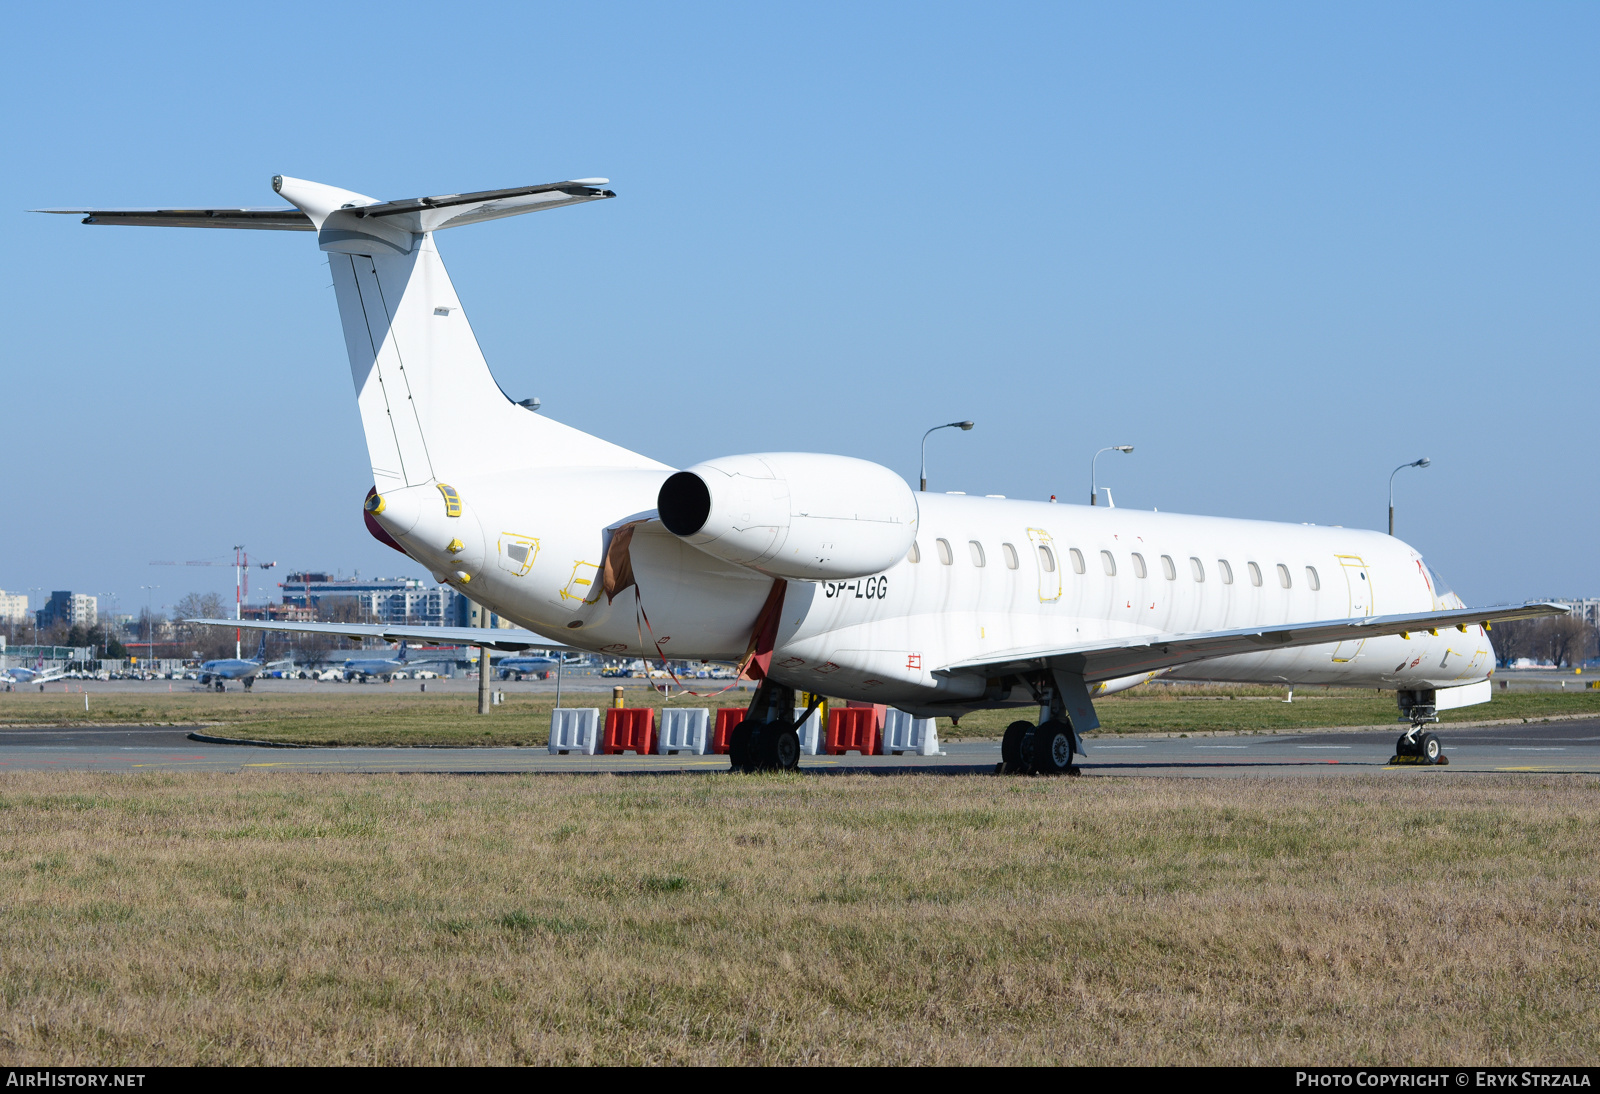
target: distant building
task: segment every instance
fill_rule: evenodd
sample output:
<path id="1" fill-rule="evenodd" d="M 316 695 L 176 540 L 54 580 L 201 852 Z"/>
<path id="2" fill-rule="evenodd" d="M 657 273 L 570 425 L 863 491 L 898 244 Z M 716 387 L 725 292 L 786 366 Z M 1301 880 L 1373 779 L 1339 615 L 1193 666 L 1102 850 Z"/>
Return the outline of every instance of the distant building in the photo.
<path id="1" fill-rule="evenodd" d="M 37 613 L 37 625 L 42 629 L 52 627 L 58 622 L 70 626 L 94 627 L 97 622 L 97 598 L 92 595 L 74 593 L 70 591 L 53 591 L 49 600 Z"/>
<path id="2" fill-rule="evenodd" d="M 298 604 L 268 604 L 256 605 L 245 604 L 240 608 L 240 615 L 245 619 L 284 622 L 311 622 L 317 619 L 316 608 Z"/>
<path id="3" fill-rule="evenodd" d="M 0 589 L 0 621 L 20 624 L 27 621 L 29 598 L 24 594 L 8 594 Z"/>
<path id="4" fill-rule="evenodd" d="M 1591 626 L 1600 628 L 1600 598 L 1571 599 L 1561 598 L 1553 598 L 1551 602 L 1568 606 L 1573 616 L 1582 618 Z"/>
<path id="5" fill-rule="evenodd" d="M 473 627 L 485 626 L 483 619 L 486 609 L 465 597 L 457 595 L 458 608 L 460 609 L 458 616 L 459 621 L 451 625 Z M 517 625 L 491 611 L 487 611 L 488 621 L 486 625 L 490 628 L 514 629 Z"/>
<path id="6" fill-rule="evenodd" d="M 321 572 L 291 573 L 279 584 L 283 608 L 308 610 L 308 616 L 293 615 L 286 618 L 316 618 L 325 601 L 333 599 L 354 600 L 359 606 L 363 617 L 370 622 L 396 625 L 463 626 L 465 599 L 448 587 L 429 587 L 421 580 L 409 578 L 360 578 L 340 579 Z"/>

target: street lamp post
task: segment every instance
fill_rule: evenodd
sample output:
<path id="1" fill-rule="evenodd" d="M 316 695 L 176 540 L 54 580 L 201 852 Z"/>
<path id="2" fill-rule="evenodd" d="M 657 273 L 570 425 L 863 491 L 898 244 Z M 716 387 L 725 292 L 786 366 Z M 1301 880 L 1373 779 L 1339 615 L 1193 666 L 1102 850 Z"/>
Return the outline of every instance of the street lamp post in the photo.
<path id="1" fill-rule="evenodd" d="M 1115 446 L 1108 446 L 1097 451 L 1091 461 L 1091 506 L 1097 505 L 1097 457 L 1107 451 L 1118 451 L 1124 453 L 1130 453 L 1135 449 L 1130 445 L 1119 445 Z"/>
<path id="2" fill-rule="evenodd" d="M 964 431 L 969 431 L 973 428 L 975 423 L 970 420 L 965 421 L 953 422 L 931 428 L 923 436 L 921 446 L 921 462 L 920 485 L 919 490 L 925 492 L 927 480 L 926 475 L 926 442 L 929 435 L 936 430 L 947 428 L 958 428 Z"/>
<path id="3" fill-rule="evenodd" d="M 34 631 L 34 645 L 37 650 L 38 644 L 38 612 L 43 609 L 41 608 L 32 610 L 30 613 L 33 617 Z M 45 591 L 42 587 L 29 587 L 28 592 L 32 593 Z"/>
<path id="4" fill-rule="evenodd" d="M 1431 458 L 1424 457 L 1415 461 L 1398 466 L 1391 474 L 1389 484 L 1388 534 L 1394 536 L 1394 511 L 1393 488 L 1394 477 L 1400 470 L 1412 467 L 1425 468 L 1431 466 Z"/>
<path id="5" fill-rule="evenodd" d="M 141 585 L 140 589 L 147 592 L 147 605 L 146 624 L 148 628 L 147 669 L 148 663 L 154 660 L 153 656 L 154 638 L 153 591 L 159 589 L 159 585 Z"/>

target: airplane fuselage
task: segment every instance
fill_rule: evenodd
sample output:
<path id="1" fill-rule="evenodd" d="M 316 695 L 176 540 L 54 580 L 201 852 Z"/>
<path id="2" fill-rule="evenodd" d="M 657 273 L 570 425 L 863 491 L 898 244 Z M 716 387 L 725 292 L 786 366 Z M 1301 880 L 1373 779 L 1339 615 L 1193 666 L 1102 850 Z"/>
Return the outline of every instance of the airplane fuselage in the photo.
<path id="1" fill-rule="evenodd" d="M 1460 607 L 1454 595 L 1438 588 L 1420 554 L 1400 539 L 1365 530 L 954 495 L 917 493 L 916 551 L 881 572 L 838 581 L 788 581 L 771 665 L 773 678 L 797 688 L 921 709 L 1022 704 L 1029 698 L 997 693 L 983 675 L 949 668 L 965 662 L 996 661 L 1015 651 L 1067 647 L 1103 640 Z M 630 545 L 636 585 L 608 603 L 599 586 L 608 530 L 653 508 L 665 471 L 553 471 L 542 482 L 484 480 L 456 482 L 463 513 L 450 518 L 432 485 L 387 493 L 390 510 L 405 513 L 391 530 L 407 551 L 441 578 L 511 621 L 597 652 L 632 657 L 737 660 L 749 649 L 752 622 L 772 587 L 771 577 L 709 556 L 654 523 L 639 526 Z M 1485 679 L 1495 662 L 1486 634 L 1475 627 L 1215 658 L 1173 670 L 1174 678 L 1398 688 L 1446 688 Z"/>

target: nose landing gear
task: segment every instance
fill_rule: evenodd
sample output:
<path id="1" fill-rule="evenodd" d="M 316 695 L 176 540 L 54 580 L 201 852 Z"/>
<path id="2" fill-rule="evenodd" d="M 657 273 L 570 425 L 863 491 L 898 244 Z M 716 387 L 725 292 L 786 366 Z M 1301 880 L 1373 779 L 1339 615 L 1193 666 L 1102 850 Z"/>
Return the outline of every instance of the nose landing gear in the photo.
<path id="1" fill-rule="evenodd" d="M 1398 738 L 1394 757 L 1390 761 L 1390 765 L 1432 765 L 1447 766 L 1450 760 L 1442 751 L 1442 743 L 1436 734 L 1422 727 L 1438 722 L 1435 695 L 1433 690 L 1402 690 L 1397 693 L 1401 721 L 1410 721 L 1411 727 Z"/>

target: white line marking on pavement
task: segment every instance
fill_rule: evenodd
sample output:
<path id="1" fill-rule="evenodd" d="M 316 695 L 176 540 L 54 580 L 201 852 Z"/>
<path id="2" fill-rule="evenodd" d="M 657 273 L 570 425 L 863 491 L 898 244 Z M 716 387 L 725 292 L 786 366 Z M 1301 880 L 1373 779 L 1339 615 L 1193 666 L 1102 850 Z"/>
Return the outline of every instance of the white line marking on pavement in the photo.
<path id="1" fill-rule="evenodd" d="M 1304 749 L 1343 749 L 1348 750 L 1354 746 L 1311 745 L 1295 746 Z"/>
<path id="2" fill-rule="evenodd" d="M 1540 747 L 1518 746 L 1509 746 L 1508 750 L 1515 751 L 1564 751 L 1565 747 Z"/>

